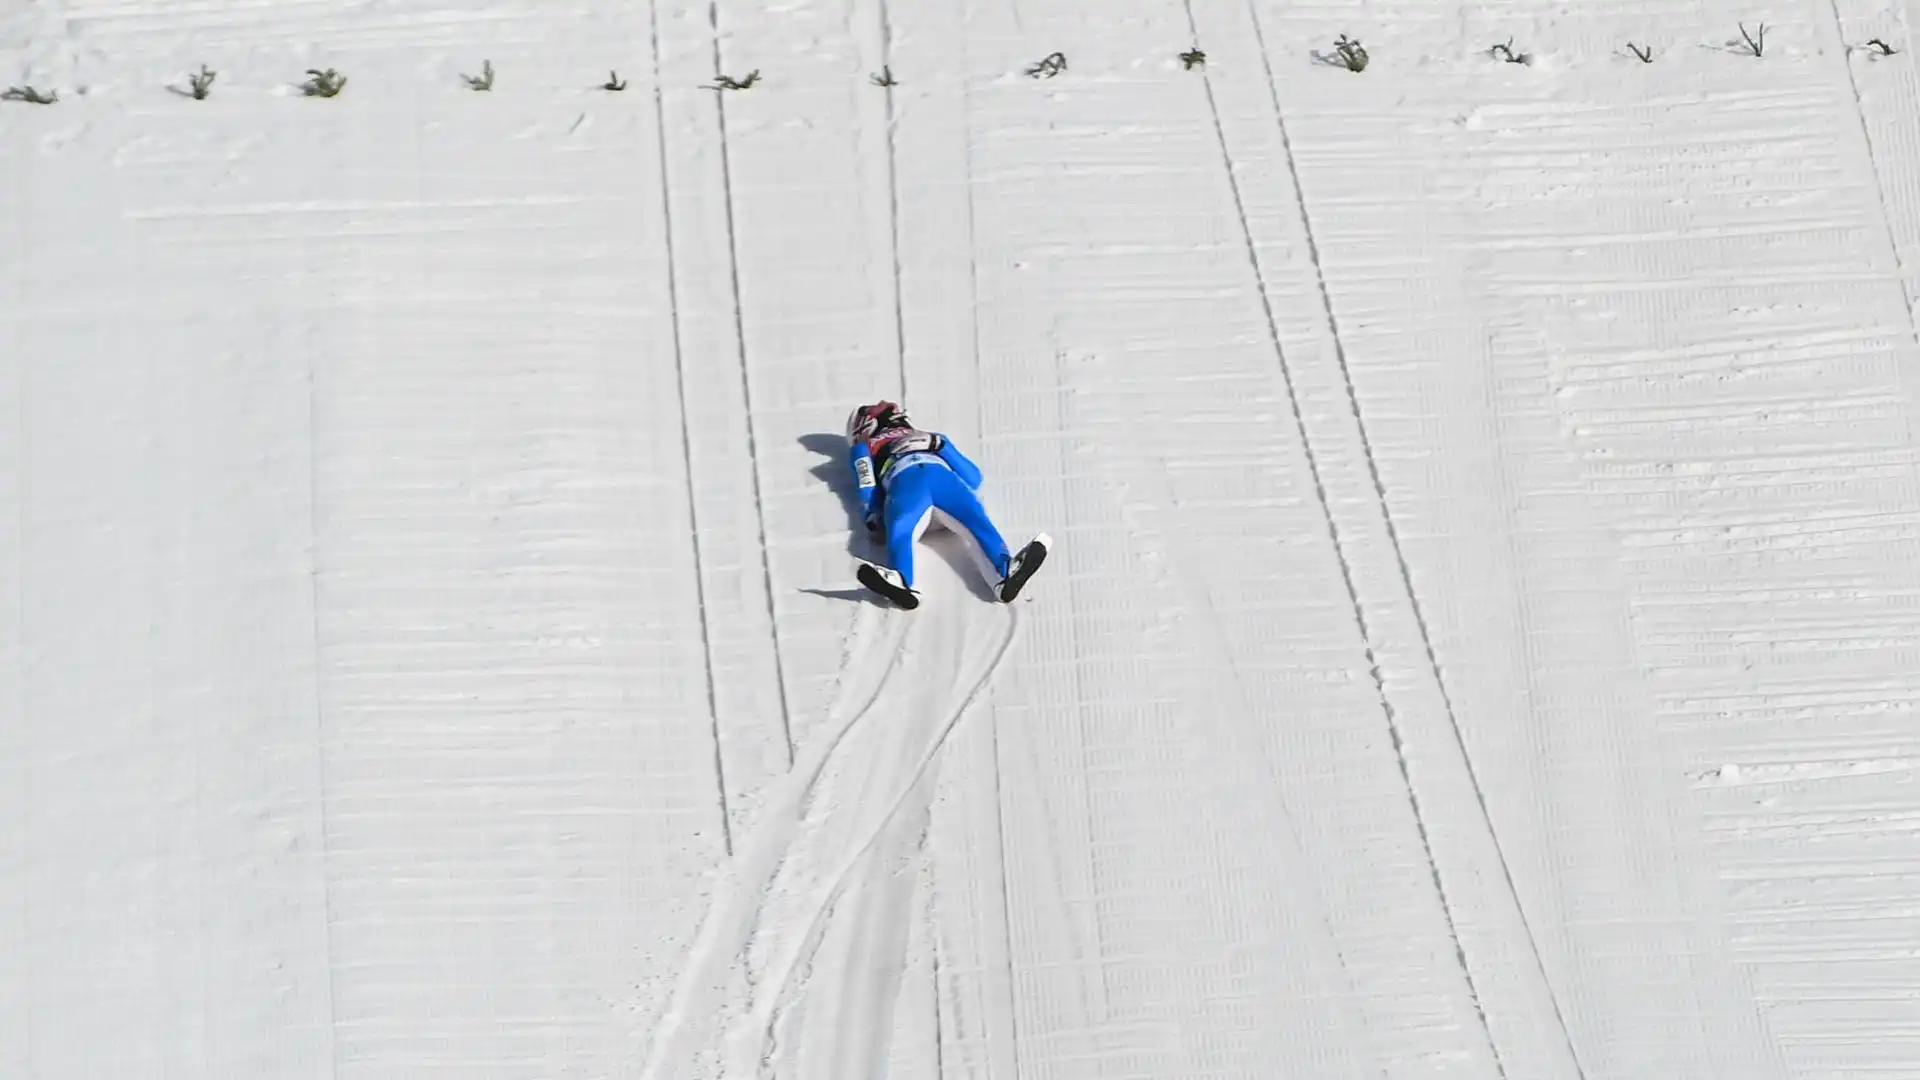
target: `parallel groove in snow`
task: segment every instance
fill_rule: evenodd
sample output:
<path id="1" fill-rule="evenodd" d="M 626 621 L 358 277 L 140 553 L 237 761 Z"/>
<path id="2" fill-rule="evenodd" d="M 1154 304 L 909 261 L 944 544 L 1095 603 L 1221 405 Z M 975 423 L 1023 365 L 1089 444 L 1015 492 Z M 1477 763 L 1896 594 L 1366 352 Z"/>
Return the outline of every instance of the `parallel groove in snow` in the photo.
<path id="1" fill-rule="evenodd" d="M 1259 17 L 1250 7 L 1254 40 L 1261 53 L 1275 123 L 1291 189 L 1299 213 L 1301 233 L 1326 322 L 1327 345 L 1337 366 L 1366 472 L 1418 636 L 1446 722 L 1484 824 L 1502 878 L 1514 905 L 1534 968 L 1540 969 L 1539 946 L 1514 886 L 1512 874 L 1487 807 L 1485 791 L 1466 744 L 1438 657 L 1394 518 L 1359 398 L 1355 390 L 1348 355 L 1340 333 L 1340 320 L 1331 293 L 1295 151 L 1272 73 L 1272 64 Z M 1342 565 L 1375 678 L 1421 838 L 1451 934 L 1457 943 L 1463 975 L 1498 1075 L 1505 1077 L 1508 1071 L 1475 980 L 1473 962 L 1459 931 L 1460 917 L 1446 887 L 1446 878 L 1433 847 L 1432 832 L 1422 809 L 1423 793 L 1415 780 L 1401 724 L 1375 655 L 1366 609 L 1343 554 Z M 1565 1022 L 1562 1006 L 1550 983 L 1543 988 L 1574 1076 L 1585 1076 Z M 1312 466 L 1311 432 L 1301 416 L 1292 377 L 1286 377 L 1303 443 Z M 1337 519 L 1322 489 L 1321 495 L 1336 549 L 1340 547 Z M 1262 298 L 1271 325 L 1272 314 L 1265 280 L 1261 280 Z M 1274 345 L 1284 369 L 1285 353 L 1276 328 Z M 1247 240 L 1257 269 L 1258 259 L 1252 252 L 1254 239 L 1249 229 Z M 1222 149 L 1231 170 L 1232 164 L 1222 132 Z M 1240 215 L 1244 227 L 1246 220 L 1243 208 Z"/>
<path id="2" fill-rule="evenodd" d="M 693 471 L 702 525 L 703 606 L 711 631 L 722 776 L 734 837 L 752 820 L 756 800 L 769 782 L 786 771 L 791 758 L 782 664 L 776 654 L 769 547 L 760 541 L 765 503 L 752 495 L 759 482 L 749 435 L 745 365 L 756 352 L 743 336 L 730 217 L 735 215 L 723 180 L 714 92 L 697 89 L 712 78 L 714 40 L 705 3 L 658 0 L 661 67 L 658 84 L 664 120 L 663 167 L 676 212 L 666 226 L 673 238 L 677 325 L 688 364 L 683 419 L 691 435 L 691 461 L 677 469 Z"/>
<path id="3" fill-rule="evenodd" d="M 1487 286 L 1508 279 L 1509 238 L 1552 236 L 1552 230 L 1508 228 L 1503 214 L 1561 209 L 1555 222 L 1579 231 L 1585 223 L 1547 200 L 1516 201 L 1510 185 L 1489 191 L 1483 178 L 1506 170 L 1506 138 L 1534 114 L 1524 104 L 1479 105 L 1495 79 L 1528 95 L 1549 93 L 1550 83 L 1476 59 L 1454 63 L 1422 80 L 1420 106 L 1387 112 L 1371 78 L 1293 126 L 1304 185 L 1340 189 L 1368 146 L 1393 155 L 1404 167 L 1375 166 L 1373 183 L 1346 182 L 1352 198 L 1316 206 L 1334 299 L 1357 312 L 1349 342 L 1357 398 L 1369 419 L 1384 487 L 1406 525 L 1402 534 L 1409 567 L 1432 580 L 1434 643 L 1461 691 L 1459 717 L 1472 760 L 1503 778 L 1482 789 L 1526 922 L 1535 927 L 1542 974 L 1557 990 L 1582 1065 L 1597 1075 L 1685 1069 L 1678 1060 L 1726 1058 L 1750 1075 L 1765 1067 L 1765 1045 L 1736 979 L 1704 967 L 1670 1005 L 1631 1000 L 1625 993 L 1593 994 L 1595 985 L 1644 986 L 1656 955 L 1690 950 L 1692 901 L 1655 890 L 1629 893 L 1591 876 L 1593 866 L 1666 860 L 1677 839 L 1666 811 L 1636 793 L 1662 750 L 1632 699 L 1631 640 L 1607 605 L 1610 553 L 1600 517 L 1579 497 L 1575 462 L 1537 422 L 1540 375 L 1506 359 L 1540 352 L 1521 314 L 1486 296 Z M 1561 147 L 1537 135 L 1511 145 L 1514 175 L 1554 158 Z M 1590 828 L 1612 831 L 1581 842 L 1584 862 L 1571 864 L 1542 841 Z M 1542 571 L 1586 588 L 1550 601 L 1542 591 Z M 1556 1022 L 1550 1015 L 1507 1029 L 1515 1039 L 1540 1037 Z M 1673 929 L 1628 931 L 1650 910 L 1671 912 Z M 1512 1025 L 1512 1007 L 1548 1000 L 1530 989 L 1488 1015 Z M 1480 30 L 1463 21 L 1453 46 L 1467 57 Z M 1642 935 L 1645 960 L 1620 955 L 1627 933 Z M 1379 58 L 1407 40 L 1397 35 L 1373 44 Z M 1527 631 L 1551 611 L 1555 634 Z M 1484 130 L 1488 137 L 1466 146 L 1455 133 Z M 1710 881 L 1680 877 L 1683 890 L 1704 890 Z M 1595 160 L 1602 151 L 1585 149 L 1558 156 Z M 1608 146 L 1588 131 L 1577 146 Z"/>
<path id="4" fill-rule="evenodd" d="M 673 201 L 667 163 L 668 153 L 657 0 L 648 0 L 648 39 L 660 206 L 662 249 L 666 265 L 662 277 L 666 294 L 683 460 L 681 464 L 693 562 L 695 599 L 698 606 L 709 726 L 713 744 L 713 758 L 722 854 L 729 859 L 734 855 L 733 833 L 716 682 L 711 613 L 706 601 L 707 562 L 703 551 L 698 478 L 695 471 L 685 348 L 682 338 L 678 275 L 672 233 Z"/>
<path id="5" fill-rule="evenodd" d="M 763 580 L 766 617 L 773 668 L 773 684 L 778 697 L 781 740 L 785 747 L 787 766 L 790 770 L 796 759 L 788 685 L 780 641 L 766 512 L 767 502 L 762 489 L 759 423 L 755 408 L 753 369 L 749 357 L 740 274 L 740 253 L 735 212 L 736 194 L 728 135 L 726 94 L 715 92 L 713 96 L 719 173 L 721 184 L 720 201 L 723 208 L 737 360 L 741 389 L 740 397 L 746 442 L 747 472 L 758 531 L 757 542 Z M 718 0 L 708 0 L 707 12 L 715 72 L 727 72 L 722 53 Z"/>

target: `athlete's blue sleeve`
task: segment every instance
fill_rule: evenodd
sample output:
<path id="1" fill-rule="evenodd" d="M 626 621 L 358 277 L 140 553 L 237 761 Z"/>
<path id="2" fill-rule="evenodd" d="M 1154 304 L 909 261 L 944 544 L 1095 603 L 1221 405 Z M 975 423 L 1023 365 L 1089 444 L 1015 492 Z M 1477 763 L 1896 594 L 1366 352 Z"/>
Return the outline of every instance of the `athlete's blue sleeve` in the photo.
<path id="1" fill-rule="evenodd" d="M 849 450 L 849 466 L 853 472 L 862 507 L 863 517 L 870 517 L 875 510 L 878 492 L 871 454 L 865 442 L 857 442 Z"/>
<path id="2" fill-rule="evenodd" d="M 978 489 L 983 479 L 982 473 L 978 466 L 959 451 L 948 437 L 941 435 L 941 447 L 938 452 L 940 456 L 960 477 L 970 488 Z"/>

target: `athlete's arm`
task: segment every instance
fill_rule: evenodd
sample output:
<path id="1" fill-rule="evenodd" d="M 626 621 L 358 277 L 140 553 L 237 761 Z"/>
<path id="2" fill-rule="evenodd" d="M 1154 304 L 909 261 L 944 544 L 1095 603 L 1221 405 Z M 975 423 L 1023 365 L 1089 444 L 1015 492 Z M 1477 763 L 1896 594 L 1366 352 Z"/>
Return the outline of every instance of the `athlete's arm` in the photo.
<path id="1" fill-rule="evenodd" d="M 866 443 L 858 442 L 850 449 L 849 465 L 854 475 L 856 486 L 861 504 L 862 520 L 870 534 L 878 534 L 884 491 L 877 483 L 872 456 Z"/>

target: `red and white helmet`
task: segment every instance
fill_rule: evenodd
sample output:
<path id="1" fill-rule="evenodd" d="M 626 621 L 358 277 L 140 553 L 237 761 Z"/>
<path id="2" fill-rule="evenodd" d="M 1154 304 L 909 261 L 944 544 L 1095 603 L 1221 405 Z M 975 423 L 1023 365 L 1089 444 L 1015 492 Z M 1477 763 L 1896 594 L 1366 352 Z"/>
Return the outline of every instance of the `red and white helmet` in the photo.
<path id="1" fill-rule="evenodd" d="M 850 444 L 870 440 L 883 430 L 898 427 L 910 427 L 911 423 L 905 410 L 897 403 L 883 400 L 875 404 L 856 407 L 850 414 L 847 421 L 846 434 Z"/>

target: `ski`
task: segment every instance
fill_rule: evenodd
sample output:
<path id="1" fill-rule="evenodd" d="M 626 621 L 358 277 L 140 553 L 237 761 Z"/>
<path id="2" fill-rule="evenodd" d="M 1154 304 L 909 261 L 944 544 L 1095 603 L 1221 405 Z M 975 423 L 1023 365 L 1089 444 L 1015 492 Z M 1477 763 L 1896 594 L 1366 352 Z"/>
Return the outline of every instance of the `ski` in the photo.
<path id="1" fill-rule="evenodd" d="M 871 591 L 906 609 L 915 609 L 919 604 L 919 595 L 904 584 L 895 572 L 861 560 L 857 573 L 858 580 Z"/>
<path id="2" fill-rule="evenodd" d="M 998 598 L 1003 603 L 1012 603 L 1019 595 L 1027 582 L 1045 561 L 1050 551 L 1051 538 L 1042 532 L 1010 558 L 1008 574 L 998 587 Z M 896 571 L 862 560 L 857 568 L 857 577 L 861 584 L 874 593 L 905 609 L 918 608 L 920 601 L 919 594 L 905 585 Z"/>
<path id="3" fill-rule="evenodd" d="M 1025 584 L 1044 562 L 1049 552 L 1051 541 L 1047 533 L 1040 533 L 1009 560 L 1009 574 L 999 588 L 1000 602 L 1011 603 L 1016 599 Z"/>

